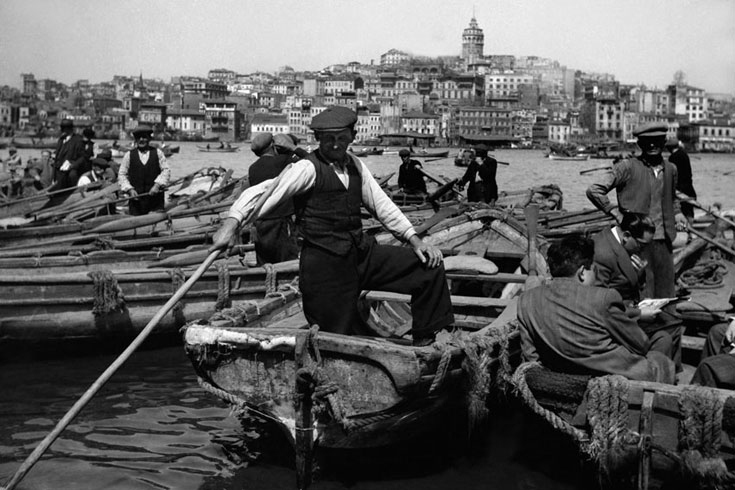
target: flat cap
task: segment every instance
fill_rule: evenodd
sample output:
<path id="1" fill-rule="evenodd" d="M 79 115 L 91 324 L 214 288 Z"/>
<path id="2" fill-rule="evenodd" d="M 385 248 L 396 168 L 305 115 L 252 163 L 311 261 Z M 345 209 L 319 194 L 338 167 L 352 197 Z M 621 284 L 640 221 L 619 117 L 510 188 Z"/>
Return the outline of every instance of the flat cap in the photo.
<path id="1" fill-rule="evenodd" d="M 60 127 L 62 128 L 69 127 L 67 128 L 72 128 L 74 125 L 73 121 L 71 119 L 65 118 L 60 123 Z"/>
<path id="2" fill-rule="evenodd" d="M 349 127 L 353 127 L 357 121 L 357 114 L 349 108 L 342 106 L 330 106 L 322 112 L 314 117 L 310 127 L 313 131 L 339 131 Z"/>
<path id="3" fill-rule="evenodd" d="M 108 161 L 106 159 L 97 157 L 97 158 L 92 159 L 91 164 L 93 166 L 98 166 L 102 168 L 108 168 L 110 165 Z"/>
<path id="4" fill-rule="evenodd" d="M 655 137 L 666 136 L 668 128 L 668 124 L 661 122 L 655 122 L 640 126 L 633 131 L 633 136 L 638 138 L 645 137 Z"/>
<path id="5" fill-rule="evenodd" d="M 150 126 L 146 125 L 138 125 L 133 131 L 132 133 L 134 137 L 139 137 L 139 135 L 147 134 L 152 136 L 153 130 Z"/>
<path id="6" fill-rule="evenodd" d="M 97 154 L 97 158 L 100 158 L 108 160 L 108 161 L 112 159 L 112 154 L 111 150 L 106 149 L 101 151 Z"/>
<path id="7" fill-rule="evenodd" d="M 281 133 L 277 133 L 273 138 L 273 142 L 276 147 L 283 148 L 292 149 L 298 142 L 298 138 L 294 139 L 293 135 L 289 134 Z"/>
<path id="8" fill-rule="evenodd" d="M 665 144 L 665 147 L 670 148 L 675 148 L 679 146 L 679 142 L 678 138 L 674 137 L 667 140 Z"/>
<path id="9" fill-rule="evenodd" d="M 254 135 L 251 141 L 251 150 L 258 156 L 260 156 L 264 150 L 265 150 L 270 146 L 273 141 L 273 137 L 271 133 L 265 132 L 263 133 L 258 133 Z"/>
<path id="10" fill-rule="evenodd" d="M 399 156 L 402 157 L 410 156 L 411 152 L 407 149 L 401 149 L 398 153 Z"/>

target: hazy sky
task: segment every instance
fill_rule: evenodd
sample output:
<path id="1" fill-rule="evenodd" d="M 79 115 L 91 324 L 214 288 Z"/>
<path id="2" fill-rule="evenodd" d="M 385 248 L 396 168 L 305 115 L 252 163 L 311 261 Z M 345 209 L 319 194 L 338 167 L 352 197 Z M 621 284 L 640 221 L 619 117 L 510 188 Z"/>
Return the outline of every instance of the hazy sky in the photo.
<path id="1" fill-rule="evenodd" d="M 96 82 L 111 80 L 114 74 L 165 79 L 179 75 L 205 76 L 211 68 L 227 68 L 243 74 L 259 70 L 271 72 L 286 64 L 297 70 L 317 70 L 334 63 L 379 61 L 381 55 L 393 47 L 419 56 L 460 55 L 462 32 L 474 15 L 485 36 L 484 54 L 533 55 L 555 59 L 567 67 L 587 71 L 613 73 L 621 83 L 641 83 L 662 88 L 671 82 L 677 69 L 685 72 L 689 84 L 713 92 L 735 93 L 735 0 L 266 0 L 0 0 L 0 85 L 20 86 L 20 73 L 33 73 L 37 79 L 50 78 L 69 84 L 81 78 Z"/>

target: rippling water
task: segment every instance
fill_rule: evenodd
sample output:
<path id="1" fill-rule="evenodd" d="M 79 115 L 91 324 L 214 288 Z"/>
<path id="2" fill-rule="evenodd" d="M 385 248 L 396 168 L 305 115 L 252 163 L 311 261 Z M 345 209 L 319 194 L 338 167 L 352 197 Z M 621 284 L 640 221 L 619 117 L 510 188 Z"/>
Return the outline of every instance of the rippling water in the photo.
<path id="1" fill-rule="evenodd" d="M 181 347 L 137 352 L 91 401 L 24 479 L 19 488 L 38 489 L 295 489 L 293 454 L 277 434 L 261 437 L 269 432 L 259 425 L 241 427 L 224 404 L 200 389 Z M 462 436 L 443 434 L 391 452 L 323 454 L 321 479 L 314 484 L 314 489 L 490 489 L 556 489 L 589 488 L 590 479 L 578 469 L 578 457 L 565 441 L 527 417 L 511 401 L 496 402 L 485 435 L 468 446 Z M 0 482 L 5 483 L 21 463 L 103 370 L 114 360 L 114 356 L 89 356 L 77 358 L 0 364 Z M 496 159 L 511 163 L 498 169 L 498 183 L 501 191 L 554 183 L 563 188 L 565 208 L 590 207 L 583 192 L 596 175 L 580 176 L 578 171 L 605 165 L 610 161 L 564 162 L 544 160 L 540 151 L 496 151 Z M 735 208 L 730 171 L 735 170 L 734 155 L 694 155 L 692 161 L 696 187 L 703 205 L 720 201 L 725 209 Z M 234 168 L 236 176 L 243 175 L 255 158 L 245 146 L 239 153 L 221 154 L 198 152 L 194 144 L 182 143 L 181 153 L 170 158 L 176 178 L 203 166 Z M 375 175 L 398 171 L 398 156 L 369 156 L 365 160 Z M 425 169 L 436 175 L 459 177 L 464 169 L 453 166 L 453 159 L 426 163 Z M 21 149 L 23 158 L 39 153 Z"/>

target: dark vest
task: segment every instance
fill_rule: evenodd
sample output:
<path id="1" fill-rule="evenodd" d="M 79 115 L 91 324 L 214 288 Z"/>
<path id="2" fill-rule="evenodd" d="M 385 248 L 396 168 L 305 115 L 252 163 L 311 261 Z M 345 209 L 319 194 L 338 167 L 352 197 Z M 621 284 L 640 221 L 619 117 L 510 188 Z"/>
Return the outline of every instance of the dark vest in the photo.
<path id="1" fill-rule="evenodd" d="M 157 150 L 154 147 L 149 150 L 149 157 L 148 161 L 144 166 L 140 159 L 138 149 L 131 150 L 129 154 L 130 159 L 130 163 L 128 171 L 128 179 L 130 183 L 139 194 L 148 192 L 154 184 L 156 179 L 160 173 L 160 167 Z"/>
<path id="2" fill-rule="evenodd" d="M 352 156 L 346 166 L 349 177 L 349 185 L 347 190 L 331 167 L 317 156 L 318 152 L 313 152 L 307 158 L 315 166 L 316 174 L 315 186 L 308 192 L 294 198 L 298 226 L 305 243 L 342 256 L 347 255 L 353 246 L 360 246 L 363 240 L 361 214 L 362 192 L 362 180 L 356 164 Z"/>

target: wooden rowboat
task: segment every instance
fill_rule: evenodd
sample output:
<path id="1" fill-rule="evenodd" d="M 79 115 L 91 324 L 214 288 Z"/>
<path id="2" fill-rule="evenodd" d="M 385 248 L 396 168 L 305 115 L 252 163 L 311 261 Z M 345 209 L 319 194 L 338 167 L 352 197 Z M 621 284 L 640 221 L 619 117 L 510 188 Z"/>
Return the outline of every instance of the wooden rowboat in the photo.
<path id="1" fill-rule="evenodd" d="M 470 422 L 478 422 L 486 412 L 485 400 L 497 370 L 510 370 L 509 356 L 517 339 L 508 323 L 515 318 L 515 299 L 526 278 L 522 271 L 527 243 L 525 229 L 514 220 L 503 221 L 499 211 L 485 209 L 478 213 L 442 220 L 421 230 L 426 239 L 453 256 L 444 260 L 451 286 L 457 331 L 440 333 L 432 347 L 414 347 L 409 343 L 410 316 L 407 296 L 379 291 L 365 291 L 361 308 L 364 320 L 375 331 L 375 337 L 348 336 L 319 331 L 318 327 L 307 325 L 304 319 L 263 323 L 258 320 L 257 311 L 270 311 L 267 299 L 254 304 L 239 304 L 206 322 L 188 324 L 184 331 L 185 348 L 204 388 L 237 407 L 236 413 L 255 415 L 271 421 L 282 429 L 296 449 L 296 463 L 300 489 L 308 486 L 311 473 L 310 462 L 314 446 L 333 448 L 367 448 L 394 444 L 432 429 L 441 414 L 459 405 L 468 411 Z M 544 255 L 537 254 L 540 269 L 545 270 Z M 476 266 L 477 262 L 493 266 L 488 271 Z M 497 266 L 485 259 L 492 257 Z M 270 304 L 282 304 L 271 298 Z"/>
<path id="2" fill-rule="evenodd" d="M 4 271 L 0 278 L 0 356 L 4 357 L 46 348 L 73 347 L 77 344 L 108 344 L 129 341 L 138 334 L 192 272 L 191 268 L 172 267 L 160 269 L 113 269 L 93 266 L 89 271 L 62 272 L 39 269 Z M 162 320 L 154 334 L 159 338 L 179 342 L 178 329 L 189 321 L 209 318 L 215 311 L 228 306 L 233 300 L 255 300 L 273 291 L 280 285 L 291 282 L 297 276 L 298 264 L 294 261 L 264 267 L 244 267 L 235 259 L 215 261 L 216 268 L 205 273 L 186 295 L 178 306 Z"/>
<path id="3" fill-rule="evenodd" d="M 729 390 L 628 380 L 620 376 L 594 377 L 554 373 L 532 362 L 520 366 L 513 376 L 512 384 L 526 406 L 576 443 L 582 455 L 597 467 L 601 481 L 611 488 L 732 488 L 735 483 L 735 449 L 732 442 L 735 435 L 735 393 Z"/>

